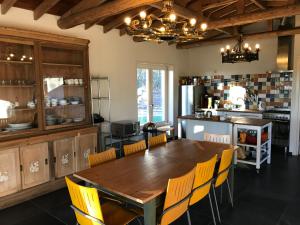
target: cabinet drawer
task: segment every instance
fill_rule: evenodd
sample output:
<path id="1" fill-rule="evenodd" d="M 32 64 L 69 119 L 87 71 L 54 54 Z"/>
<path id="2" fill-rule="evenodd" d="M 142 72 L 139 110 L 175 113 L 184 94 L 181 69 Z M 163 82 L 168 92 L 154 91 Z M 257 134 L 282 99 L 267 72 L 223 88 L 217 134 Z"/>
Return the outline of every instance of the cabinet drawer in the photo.
<path id="1" fill-rule="evenodd" d="M 1 151 L 0 152 L 0 197 L 17 192 L 21 189 L 20 167 L 19 152 L 19 148 L 11 148 L 13 149 L 9 149 Z"/>
<path id="2" fill-rule="evenodd" d="M 49 173 L 49 163 L 48 156 L 49 158 L 48 147 L 48 143 L 42 143 L 38 144 L 30 145 L 26 146 L 22 146 L 20 149 L 20 154 L 22 169 L 22 188 L 24 189 L 32 187 L 46 182 L 50 180 Z"/>
<path id="3" fill-rule="evenodd" d="M 58 177 L 62 177 L 71 174 L 75 171 L 75 161 L 74 157 L 75 149 L 75 138 L 67 138 L 65 139 L 57 140 L 53 142 L 55 162 L 55 176 Z"/>

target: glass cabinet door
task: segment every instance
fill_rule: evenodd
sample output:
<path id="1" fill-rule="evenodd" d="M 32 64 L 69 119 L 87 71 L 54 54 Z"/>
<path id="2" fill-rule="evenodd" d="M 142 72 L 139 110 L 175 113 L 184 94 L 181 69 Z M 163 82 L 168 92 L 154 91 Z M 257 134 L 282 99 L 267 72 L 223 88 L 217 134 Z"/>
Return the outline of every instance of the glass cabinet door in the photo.
<path id="1" fill-rule="evenodd" d="M 12 132 L 21 132 L 35 128 L 38 128 L 37 109 L 36 89 L 34 63 L 34 56 L 33 45 L 29 45 L 12 43 L 2 42 L 0 40 L 0 130 L 1 134 Z"/>
<path id="2" fill-rule="evenodd" d="M 41 50 L 42 54 L 42 64 L 43 84 L 45 117 L 44 120 L 46 129 L 60 128 L 61 127 L 83 124 L 88 121 L 86 100 L 87 86 L 84 74 L 84 58 L 83 51 L 81 50 L 64 49 L 44 46 Z"/>

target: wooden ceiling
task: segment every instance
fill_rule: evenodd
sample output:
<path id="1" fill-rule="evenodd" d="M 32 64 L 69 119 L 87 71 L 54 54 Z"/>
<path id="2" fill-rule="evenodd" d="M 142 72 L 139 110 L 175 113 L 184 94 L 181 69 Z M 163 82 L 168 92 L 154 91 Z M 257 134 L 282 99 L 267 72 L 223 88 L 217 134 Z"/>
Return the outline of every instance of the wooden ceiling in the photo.
<path id="1" fill-rule="evenodd" d="M 194 17 L 201 21 L 206 21 L 208 24 L 208 29 L 203 40 L 186 43 L 177 45 L 178 48 L 187 48 L 196 47 L 206 43 L 214 43 L 219 40 L 235 38 L 238 33 L 243 32 L 243 28 L 255 23 L 264 21 L 268 21 L 269 26 L 263 31 L 257 35 L 281 35 L 280 31 L 274 30 L 272 23 L 275 19 L 292 16 L 300 14 L 300 5 L 298 0 L 174 0 L 175 5 L 174 9 L 177 15 L 183 18 L 189 18 Z M 160 15 L 161 0 L 0 0 L 1 6 L 1 13 L 6 14 L 12 6 L 34 11 L 33 17 L 36 21 L 46 13 L 60 16 L 58 22 L 58 26 L 62 29 L 67 29 L 84 23 L 87 30 L 94 25 L 99 25 L 103 26 L 104 34 L 114 29 L 120 29 L 120 35 L 126 34 L 124 20 L 125 16 L 136 17 L 141 10 L 145 10 L 149 13 Z M 293 34 L 300 32 L 298 28 L 288 30 Z M 248 34 L 244 32 L 247 37 L 255 34 Z M 283 34 L 287 34 L 286 28 Z"/>

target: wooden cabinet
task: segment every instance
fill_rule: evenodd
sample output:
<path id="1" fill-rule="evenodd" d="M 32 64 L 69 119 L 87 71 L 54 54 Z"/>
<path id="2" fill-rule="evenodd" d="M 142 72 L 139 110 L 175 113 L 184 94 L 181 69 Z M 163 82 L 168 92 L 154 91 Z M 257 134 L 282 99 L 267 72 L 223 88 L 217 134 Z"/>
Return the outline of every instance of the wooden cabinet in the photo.
<path id="1" fill-rule="evenodd" d="M 73 137 L 71 138 L 67 138 L 59 140 L 54 141 L 53 144 L 54 155 L 55 171 L 55 177 L 62 177 L 73 173 L 75 169 L 75 162 L 74 158 L 75 148 L 75 138 Z"/>
<path id="2" fill-rule="evenodd" d="M 25 146 L 20 147 L 20 157 L 22 168 L 22 188 L 24 189 L 32 187 L 46 182 L 50 180 L 49 173 L 49 162 L 48 158 L 49 156 L 48 147 L 48 143 L 40 143 L 38 144 L 37 144 Z"/>
<path id="3" fill-rule="evenodd" d="M 96 152 L 97 142 L 97 134 L 93 133 L 91 134 L 81 135 L 77 137 L 76 138 L 76 171 L 80 171 L 89 168 L 88 160 L 88 156 L 89 154 L 93 154 Z"/>
<path id="4" fill-rule="evenodd" d="M 21 188 L 20 171 L 19 148 L 12 148 L 6 150 L 0 151 L 0 197 L 19 191 Z"/>

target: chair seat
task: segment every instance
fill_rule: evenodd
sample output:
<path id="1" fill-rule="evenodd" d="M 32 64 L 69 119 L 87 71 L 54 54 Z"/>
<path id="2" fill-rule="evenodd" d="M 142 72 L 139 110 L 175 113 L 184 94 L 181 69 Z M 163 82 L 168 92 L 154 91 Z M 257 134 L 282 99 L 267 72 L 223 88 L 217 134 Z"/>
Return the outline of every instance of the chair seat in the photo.
<path id="1" fill-rule="evenodd" d="M 141 216 L 141 214 L 138 214 L 132 211 L 124 209 L 121 206 L 114 202 L 110 202 L 110 201 L 105 203 L 101 206 L 103 214 L 105 225 L 125 225 L 129 223 L 139 216 Z"/>

